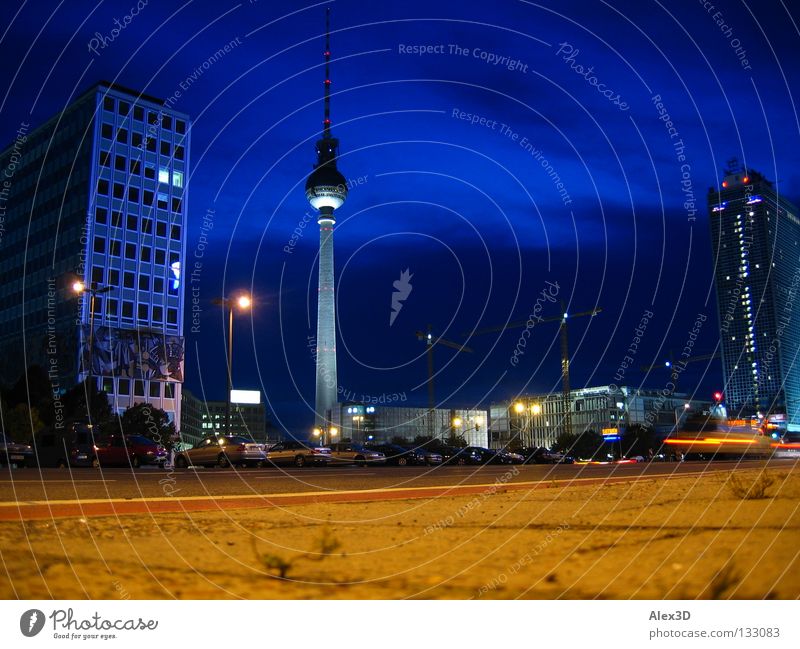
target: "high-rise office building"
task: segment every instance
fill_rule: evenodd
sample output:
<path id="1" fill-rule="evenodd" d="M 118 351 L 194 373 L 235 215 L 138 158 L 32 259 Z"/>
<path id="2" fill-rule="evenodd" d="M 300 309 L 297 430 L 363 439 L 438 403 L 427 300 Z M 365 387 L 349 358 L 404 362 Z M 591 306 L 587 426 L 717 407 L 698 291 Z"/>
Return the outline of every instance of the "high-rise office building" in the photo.
<path id="1" fill-rule="evenodd" d="M 779 193 L 775 185 L 755 170 L 728 169 L 720 187 L 710 189 L 708 199 L 715 268 L 715 280 L 721 336 L 721 345 L 725 387 L 724 395 L 728 413 L 734 416 L 785 416 L 790 430 L 800 430 L 800 301 L 800 222 L 798 209 Z"/>
<path id="2" fill-rule="evenodd" d="M 185 253 L 190 122 L 187 115 L 165 107 L 163 101 L 101 81 L 40 127 L 22 133 L 0 156 L 4 177 L 0 182 L 0 214 L 3 218 L 0 265 L 0 381 L 15 382 L 26 368 L 37 363 L 47 371 L 56 395 L 90 375 L 107 393 L 117 412 L 139 402 L 148 402 L 166 411 L 178 425 L 183 374 L 183 293 L 180 274 Z"/>

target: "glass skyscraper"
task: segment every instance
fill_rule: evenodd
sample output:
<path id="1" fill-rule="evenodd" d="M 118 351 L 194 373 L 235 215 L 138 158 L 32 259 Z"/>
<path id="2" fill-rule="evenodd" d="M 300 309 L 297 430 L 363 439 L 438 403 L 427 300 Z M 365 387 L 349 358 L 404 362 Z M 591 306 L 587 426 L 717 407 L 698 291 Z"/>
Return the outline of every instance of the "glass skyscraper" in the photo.
<path id="1" fill-rule="evenodd" d="M 800 283 L 800 222 L 798 209 L 778 193 L 774 184 L 756 170 L 728 170 L 720 187 L 710 189 L 708 199 L 715 267 L 715 281 L 719 316 L 726 405 L 729 415 L 747 417 L 759 414 L 780 419 L 785 416 L 790 430 L 800 431 Z"/>
<path id="2" fill-rule="evenodd" d="M 15 381 L 34 363 L 46 369 L 56 395 L 90 374 L 108 394 L 114 409 L 119 412 L 135 403 L 148 402 L 164 410 L 179 425 L 184 362 L 182 269 L 185 256 L 190 121 L 187 115 L 165 107 L 161 100 L 102 81 L 38 128 L 22 133 L 0 155 L 0 211 L 3 227 L 0 243 L 0 378 L 6 385 Z M 79 295 L 72 289 L 77 280 L 90 289 Z M 94 302 L 93 319 L 88 311 Z"/>

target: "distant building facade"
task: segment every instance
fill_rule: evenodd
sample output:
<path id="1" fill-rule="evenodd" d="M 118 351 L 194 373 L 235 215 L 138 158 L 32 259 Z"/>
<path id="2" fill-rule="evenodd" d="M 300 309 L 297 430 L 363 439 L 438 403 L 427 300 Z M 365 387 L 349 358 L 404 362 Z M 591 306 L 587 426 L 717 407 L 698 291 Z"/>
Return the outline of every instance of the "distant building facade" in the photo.
<path id="1" fill-rule="evenodd" d="M 204 405 L 202 401 L 194 396 L 192 392 L 184 388 L 182 391 L 182 396 L 181 415 L 179 431 L 182 443 L 192 446 L 197 443 L 204 437 L 203 426 L 203 409 Z"/>
<path id="2" fill-rule="evenodd" d="M 715 264 L 715 283 L 721 335 L 722 362 L 725 382 L 724 397 L 728 412 L 735 417 L 786 415 L 789 430 L 800 431 L 800 294 L 800 212 L 757 170 L 727 170 L 720 188 L 710 188 L 708 196 L 712 244 Z"/>
<path id="3" fill-rule="evenodd" d="M 49 373 L 54 394 L 59 394 L 91 375 L 109 396 L 114 411 L 120 412 L 136 403 L 146 402 L 166 411 L 171 421 L 179 422 L 184 363 L 182 266 L 185 255 L 190 120 L 187 115 L 164 107 L 160 100 L 104 82 L 84 93 L 60 113 L 35 129 L 19 132 L 15 142 L 0 154 L 4 182 L 0 182 L 0 212 L 4 227 L 0 265 L 0 382 L 14 383 L 28 365 L 39 364 Z M 90 333 L 90 306 L 94 304 L 94 330 Z M 89 289 L 79 294 L 73 289 L 79 281 Z"/>
<path id="4" fill-rule="evenodd" d="M 190 391 L 184 390 L 182 419 L 180 429 L 182 441 L 193 444 L 208 435 L 225 433 L 226 413 L 226 401 L 203 401 L 194 396 Z M 247 403 L 231 403 L 231 433 L 237 435 L 253 439 L 258 442 L 273 441 L 278 440 L 268 440 L 267 429 L 267 413 L 264 403 L 251 404 Z"/>
<path id="5" fill-rule="evenodd" d="M 711 407 L 711 401 L 689 399 L 687 395 L 677 394 L 665 395 L 662 391 L 639 389 L 622 386 L 600 386 L 573 390 L 570 399 L 572 432 L 577 434 L 590 430 L 610 437 L 624 433 L 625 427 L 636 424 L 652 427 L 656 432 L 665 434 L 681 423 L 688 413 L 708 411 Z M 490 409 L 490 444 L 493 449 L 519 444 L 523 446 L 552 447 L 559 435 L 564 432 L 563 397 L 560 393 L 523 395 L 513 400 L 493 404 Z"/>
<path id="6" fill-rule="evenodd" d="M 418 436 L 427 436 L 432 429 L 434 438 L 444 439 L 452 435 L 463 436 L 468 445 L 485 447 L 488 441 L 489 411 L 484 409 L 451 409 L 439 408 L 433 410 L 433 425 L 430 426 L 429 410 L 424 408 L 357 403 L 358 402 L 339 403 L 337 423 L 341 439 L 349 439 L 355 442 L 380 441 L 390 442 L 393 438 L 400 437 L 411 441 Z"/>

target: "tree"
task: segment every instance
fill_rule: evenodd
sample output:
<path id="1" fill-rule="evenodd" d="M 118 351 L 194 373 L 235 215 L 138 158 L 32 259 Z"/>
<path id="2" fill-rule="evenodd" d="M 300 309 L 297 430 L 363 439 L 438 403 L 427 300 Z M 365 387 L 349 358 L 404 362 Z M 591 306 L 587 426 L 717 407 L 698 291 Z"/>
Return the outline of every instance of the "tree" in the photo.
<path id="1" fill-rule="evenodd" d="M 54 410 L 52 406 L 52 385 L 46 372 L 40 365 L 31 365 L 24 374 L 20 376 L 14 385 L 3 394 L 3 398 L 9 411 L 22 403 L 38 411 L 39 417 L 47 424 L 51 424 L 55 416 Z"/>
<path id="2" fill-rule="evenodd" d="M 712 432 L 717 430 L 717 421 L 713 416 L 699 412 L 692 412 L 686 417 L 681 426 L 681 431 L 694 432 Z"/>
<path id="3" fill-rule="evenodd" d="M 32 408 L 25 403 L 20 403 L 10 408 L 4 404 L 2 407 L 3 417 L 4 431 L 8 436 L 12 440 L 23 443 L 31 443 L 33 438 L 33 434 L 45 426 L 36 407 Z"/>
<path id="4" fill-rule="evenodd" d="M 468 445 L 466 440 L 464 436 L 456 433 L 451 433 L 445 440 L 445 445 L 454 447 L 463 448 Z"/>
<path id="5" fill-rule="evenodd" d="M 102 425 L 112 418 L 111 407 L 107 395 L 103 390 L 99 390 L 94 387 L 94 379 L 87 382 L 87 380 L 77 384 L 65 393 L 61 398 L 64 410 L 64 417 L 68 420 L 86 420 L 89 415 L 87 408 L 87 396 L 91 407 L 91 423 Z"/>
<path id="6" fill-rule="evenodd" d="M 641 424 L 633 424 L 627 427 L 622 437 L 621 443 L 623 456 L 634 456 L 638 455 L 647 457 L 658 448 L 659 444 L 652 428 Z"/>
<path id="7" fill-rule="evenodd" d="M 593 459 L 603 454 L 604 441 L 603 436 L 592 430 L 588 430 L 579 434 L 562 432 L 558 437 L 553 447 L 553 450 L 579 458 L 584 459 Z"/>
<path id="8" fill-rule="evenodd" d="M 143 435 L 157 442 L 169 450 L 174 444 L 175 427 L 174 423 L 170 422 L 166 412 L 147 403 L 139 403 L 127 409 L 118 418 L 117 426 L 122 433 L 127 434 Z"/>
<path id="9" fill-rule="evenodd" d="M 551 449 L 560 453 L 573 453 L 575 444 L 578 436 L 572 433 L 562 432 L 558 436 Z"/>

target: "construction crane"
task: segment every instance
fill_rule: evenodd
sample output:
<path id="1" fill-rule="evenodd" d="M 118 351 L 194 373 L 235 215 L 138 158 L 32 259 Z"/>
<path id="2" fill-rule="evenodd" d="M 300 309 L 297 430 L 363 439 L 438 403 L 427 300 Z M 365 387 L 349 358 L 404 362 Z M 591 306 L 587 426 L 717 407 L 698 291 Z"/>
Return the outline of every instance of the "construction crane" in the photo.
<path id="1" fill-rule="evenodd" d="M 640 366 L 641 370 L 649 374 L 650 370 L 665 368 L 670 369 L 672 381 L 672 393 L 673 397 L 677 393 L 678 381 L 683 370 L 688 363 L 706 361 L 722 358 L 719 351 L 709 354 L 693 356 L 683 358 L 676 363 L 672 349 L 669 352 L 669 360 L 657 364 Z M 680 418 L 676 414 L 675 421 L 675 429 L 678 430 Z M 680 371 L 676 371 L 675 367 L 683 365 Z M 718 403 L 722 397 L 721 393 L 715 393 L 719 395 Z M 685 404 L 684 408 L 688 408 L 690 404 Z"/>
<path id="2" fill-rule="evenodd" d="M 428 418 L 427 425 L 429 438 L 434 436 L 434 419 L 435 401 L 434 378 L 434 367 L 433 350 L 435 345 L 440 345 L 454 349 L 458 352 L 474 353 L 472 349 L 461 344 L 450 341 L 432 334 L 432 327 L 428 324 L 427 332 L 417 331 L 416 334 L 417 339 L 426 342 L 427 352 L 428 378 Z"/>
<path id="3" fill-rule="evenodd" d="M 639 368 L 647 373 L 655 369 L 664 368 L 670 369 L 673 379 L 673 394 L 677 392 L 678 379 L 683 370 L 675 371 L 676 363 L 673 352 L 670 349 L 669 356 L 669 360 L 667 361 L 647 366 L 643 365 Z M 708 361 L 721 358 L 719 351 L 709 354 L 686 357 L 677 362 L 677 366 L 684 365 L 694 362 Z"/>
<path id="4" fill-rule="evenodd" d="M 531 327 L 550 322 L 560 322 L 561 360 L 562 392 L 563 428 L 568 434 L 572 432 L 570 404 L 571 400 L 569 347 L 568 342 L 568 320 L 584 317 L 592 317 L 601 312 L 602 308 L 597 307 L 590 310 L 569 314 L 563 301 L 561 301 L 561 316 L 534 319 L 530 317 L 526 320 L 516 321 L 503 326 L 491 327 L 477 330 L 465 335 L 473 336 L 499 332 L 522 327 Z"/>

